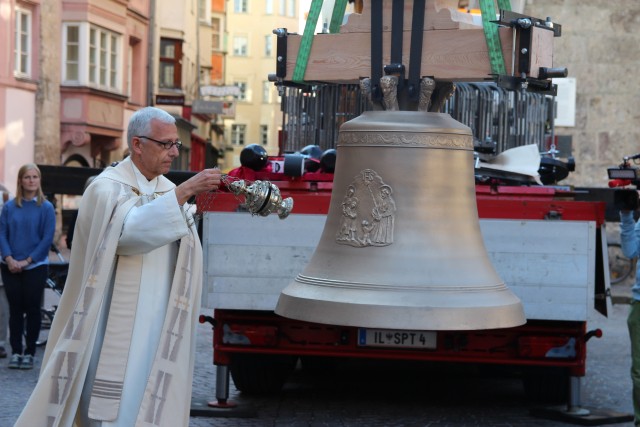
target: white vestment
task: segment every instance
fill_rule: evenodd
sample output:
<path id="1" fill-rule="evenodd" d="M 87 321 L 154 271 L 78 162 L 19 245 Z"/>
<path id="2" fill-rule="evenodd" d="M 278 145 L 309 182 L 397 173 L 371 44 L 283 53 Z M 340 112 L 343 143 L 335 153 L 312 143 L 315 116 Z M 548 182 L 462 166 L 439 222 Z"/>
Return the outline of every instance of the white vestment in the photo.
<path id="1" fill-rule="evenodd" d="M 87 416 L 93 383 L 93 375 L 96 370 L 108 314 L 108 310 L 103 310 L 95 346 L 83 392 L 80 405 L 81 425 L 89 427 L 129 427 L 134 425 L 154 358 L 155 353 L 149 350 L 157 348 L 166 311 L 177 252 L 177 238 L 187 234 L 188 230 L 183 214 L 177 203 L 174 192 L 170 192 L 167 196 L 153 204 L 148 203 L 131 209 L 125 219 L 117 250 L 118 255 L 142 254 L 142 275 L 131 344 L 124 381 L 122 400 L 117 420 L 112 422 L 90 421 Z M 148 181 L 131 162 L 137 179 L 139 189 L 145 198 L 153 199 L 158 179 Z M 158 227 L 157 224 L 174 224 L 174 227 Z M 104 305 L 108 305 L 111 299 L 105 299 Z"/>

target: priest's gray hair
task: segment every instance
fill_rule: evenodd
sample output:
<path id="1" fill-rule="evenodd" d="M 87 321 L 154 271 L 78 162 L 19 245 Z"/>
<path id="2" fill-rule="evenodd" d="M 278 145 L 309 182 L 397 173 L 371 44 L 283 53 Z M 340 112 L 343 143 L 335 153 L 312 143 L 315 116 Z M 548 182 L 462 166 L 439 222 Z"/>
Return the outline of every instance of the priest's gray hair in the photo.
<path id="1" fill-rule="evenodd" d="M 130 151 L 132 151 L 132 141 L 134 137 L 143 136 L 150 136 L 151 130 L 151 122 L 154 120 L 169 124 L 175 124 L 177 119 L 164 110 L 156 107 L 145 107 L 135 112 L 131 117 L 128 125 L 127 134 L 127 143 Z"/>

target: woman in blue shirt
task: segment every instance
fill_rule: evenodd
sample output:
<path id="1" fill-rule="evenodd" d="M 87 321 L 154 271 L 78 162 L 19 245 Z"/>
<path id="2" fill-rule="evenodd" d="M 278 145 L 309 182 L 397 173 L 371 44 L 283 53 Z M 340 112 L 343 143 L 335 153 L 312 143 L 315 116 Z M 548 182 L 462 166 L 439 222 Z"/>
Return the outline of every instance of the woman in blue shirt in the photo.
<path id="1" fill-rule="evenodd" d="M 12 351 L 9 368 L 18 369 L 29 369 L 33 368 L 36 343 L 40 330 L 41 323 L 40 310 L 43 292 L 48 273 L 48 257 L 55 230 L 56 217 L 53 205 L 46 200 L 41 188 L 41 172 L 35 164 L 25 164 L 18 170 L 16 197 L 5 204 L 0 215 L 0 252 L 2 256 L 1 272 L 9 305 L 10 316 L 9 321 L 10 343 Z M 26 315 L 26 348 L 22 340 L 25 325 L 24 316 Z"/>

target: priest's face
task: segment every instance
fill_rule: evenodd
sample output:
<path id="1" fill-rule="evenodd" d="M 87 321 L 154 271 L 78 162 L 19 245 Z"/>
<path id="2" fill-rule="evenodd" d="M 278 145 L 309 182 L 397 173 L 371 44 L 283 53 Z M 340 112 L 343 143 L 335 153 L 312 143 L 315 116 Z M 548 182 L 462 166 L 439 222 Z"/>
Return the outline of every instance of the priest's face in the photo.
<path id="1" fill-rule="evenodd" d="M 151 123 L 151 132 L 147 135 L 135 137 L 133 141 L 133 148 L 137 154 L 133 159 L 137 158 L 136 165 L 140 171 L 146 178 L 150 180 L 158 176 L 169 172 L 172 161 L 179 156 L 179 144 L 177 128 L 175 125 L 153 120 Z"/>

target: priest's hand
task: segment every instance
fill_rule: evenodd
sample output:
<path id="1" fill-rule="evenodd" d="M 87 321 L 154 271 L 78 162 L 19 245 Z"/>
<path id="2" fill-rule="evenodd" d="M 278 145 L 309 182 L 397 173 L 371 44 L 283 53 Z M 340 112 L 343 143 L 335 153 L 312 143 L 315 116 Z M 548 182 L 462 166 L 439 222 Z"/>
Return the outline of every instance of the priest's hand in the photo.
<path id="1" fill-rule="evenodd" d="M 188 199 L 201 193 L 213 191 L 218 189 L 221 183 L 222 172 L 216 168 L 212 168 L 210 169 L 205 169 L 200 172 L 176 187 L 176 194 L 179 205 L 183 205 Z"/>

